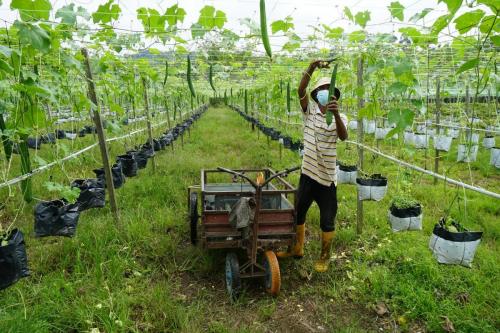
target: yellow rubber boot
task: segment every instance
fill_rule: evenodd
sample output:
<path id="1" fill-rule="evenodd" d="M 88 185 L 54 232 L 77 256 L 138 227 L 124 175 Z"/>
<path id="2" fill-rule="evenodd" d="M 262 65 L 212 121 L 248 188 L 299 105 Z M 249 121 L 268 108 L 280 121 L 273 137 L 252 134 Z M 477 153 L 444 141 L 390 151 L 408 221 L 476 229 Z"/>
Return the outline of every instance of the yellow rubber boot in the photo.
<path id="1" fill-rule="evenodd" d="M 321 252 L 319 260 L 316 261 L 314 267 L 316 271 L 321 273 L 327 271 L 329 266 L 330 259 L 330 255 L 333 239 L 335 235 L 335 231 L 330 231 L 332 232 L 322 232 L 322 241 Z"/>
<path id="2" fill-rule="evenodd" d="M 304 254 L 304 250 L 305 230 L 305 224 L 301 224 L 303 225 L 297 225 L 296 228 L 296 242 L 294 246 L 290 247 L 289 247 L 287 251 L 281 251 L 276 253 L 277 257 L 280 258 L 287 258 L 291 257 L 298 258 L 302 258 Z"/>

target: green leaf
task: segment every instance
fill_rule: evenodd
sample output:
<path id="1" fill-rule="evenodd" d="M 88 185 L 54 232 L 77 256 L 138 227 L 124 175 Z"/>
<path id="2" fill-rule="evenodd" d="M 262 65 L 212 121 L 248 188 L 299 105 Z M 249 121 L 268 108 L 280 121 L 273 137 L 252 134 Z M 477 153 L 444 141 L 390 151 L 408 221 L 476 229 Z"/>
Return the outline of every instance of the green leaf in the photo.
<path id="1" fill-rule="evenodd" d="M 349 41 L 352 42 L 357 42 L 364 41 L 366 38 L 366 33 L 362 30 L 357 30 L 359 31 L 354 31 L 349 34 Z"/>
<path id="2" fill-rule="evenodd" d="M 291 53 L 295 50 L 299 48 L 300 48 L 300 43 L 296 42 L 293 42 L 289 41 L 283 45 L 282 50 L 287 51 Z"/>
<path id="3" fill-rule="evenodd" d="M 118 19 L 121 12 L 121 7 L 117 4 L 113 4 L 114 0 L 109 0 L 108 2 L 98 7 L 97 11 L 92 14 L 93 22 L 96 23 L 105 23 L 103 24 L 109 23 L 113 20 L 117 20 Z"/>
<path id="4" fill-rule="evenodd" d="M 201 38 L 205 35 L 206 31 L 200 24 L 196 23 L 195 23 L 191 25 L 191 30 L 192 38 L 195 39 L 199 37 L 200 38 Z"/>
<path id="5" fill-rule="evenodd" d="M 25 21 L 48 20 L 50 16 L 50 11 L 52 8 L 51 4 L 49 0 L 12 0 L 10 7 L 12 9 L 16 9 L 19 11 L 21 19 Z"/>
<path id="6" fill-rule="evenodd" d="M 483 18 L 479 26 L 479 30 L 483 33 L 487 33 L 490 29 L 495 32 L 500 32 L 500 19 L 497 18 L 495 21 L 496 15 L 488 15 Z M 495 25 L 492 27 L 493 23 Z"/>
<path id="7" fill-rule="evenodd" d="M 271 23 L 272 33 L 274 34 L 279 31 L 283 31 L 285 33 L 289 30 L 294 28 L 294 25 L 292 21 L 292 17 L 291 16 L 287 16 L 284 20 L 278 20 Z"/>
<path id="8" fill-rule="evenodd" d="M 473 68 L 479 65 L 479 58 L 474 58 L 464 63 L 457 69 L 456 74 L 457 75 Z"/>
<path id="9" fill-rule="evenodd" d="M 407 85 L 401 82 L 395 82 L 388 87 L 388 91 L 393 94 L 401 94 L 405 93 L 408 87 Z"/>
<path id="10" fill-rule="evenodd" d="M 402 21 L 404 20 L 404 11 L 405 7 L 400 3 L 397 1 L 395 2 L 391 2 L 390 6 L 388 6 L 388 8 L 390 12 L 392 17 Z"/>
<path id="11" fill-rule="evenodd" d="M 2 59 L 0 59 L 0 70 L 8 74 L 12 74 L 14 73 L 14 69 L 12 67 L 9 63 Z"/>
<path id="12" fill-rule="evenodd" d="M 0 54 L 1 54 L 9 59 L 13 51 L 14 50 L 6 46 L 2 45 L 0 45 Z"/>
<path id="13" fill-rule="evenodd" d="M 454 20 L 455 26 L 455 28 L 460 32 L 458 33 L 463 34 L 469 31 L 478 25 L 481 20 L 485 14 L 484 10 L 478 9 L 477 9 L 472 11 L 464 13 Z"/>
<path id="14" fill-rule="evenodd" d="M 37 154 L 33 157 L 34 161 L 38 167 L 44 166 L 48 164 L 47 161 L 46 161 Z"/>
<path id="15" fill-rule="evenodd" d="M 461 7 L 463 0 L 438 0 L 438 3 L 444 2 L 447 6 L 451 16 L 453 16 L 458 10 Z"/>
<path id="16" fill-rule="evenodd" d="M 496 13 L 500 11 L 500 2 L 499 4 L 498 0 L 477 0 L 477 1 L 478 4 L 482 4 L 487 6 L 494 12 L 492 13 Z"/>
<path id="17" fill-rule="evenodd" d="M 445 14 L 437 18 L 431 28 L 431 33 L 435 35 L 437 35 L 446 27 L 447 27 L 451 20 L 453 16 L 454 15 L 449 14 Z"/>
<path id="18" fill-rule="evenodd" d="M 203 27 L 209 29 L 213 29 L 214 27 L 223 28 L 225 22 L 227 22 L 226 14 L 218 9 L 217 12 L 213 6 L 205 5 L 200 11 L 200 16 L 198 20 L 198 24 Z"/>
<path id="19" fill-rule="evenodd" d="M 389 124 L 394 124 L 397 126 L 391 130 L 386 137 L 390 138 L 394 136 L 394 135 L 398 133 L 402 133 L 407 127 L 412 125 L 414 119 L 415 113 L 408 109 L 393 109 L 387 115 Z"/>
<path id="20" fill-rule="evenodd" d="M 422 36 L 421 32 L 417 29 L 413 27 L 403 27 L 405 28 L 400 28 L 399 31 L 400 32 L 405 36 L 411 39 L 415 44 L 419 44 L 419 43 L 421 40 L 421 36 Z"/>
<path id="21" fill-rule="evenodd" d="M 500 35 L 493 35 L 491 36 L 490 37 L 490 38 L 494 46 L 499 47 L 500 45 Z"/>
<path id="22" fill-rule="evenodd" d="M 413 15 L 410 19 L 410 22 L 414 23 L 424 18 L 434 9 L 430 8 L 426 8 L 420 12 Z"/>
<path id="23" fill-rule="evenodd" d="M 162 15 L 155 9 L 141 7 L 141 8 L 137 9 L 137 17 L 141 22 L 146 32 L 151 33 L 161 33 L 165 31 L 166 17 Z"/>
<path id="24" fill-rule="evenodd" d="M 344 13 L 346 16 L 350 21 L 354 21 L 354 17 L 352 13 L 348 7 L 346 5 L 344 8 Z"/>
<path id="25" fill-rule="evenodd" d="M 56 18 L 61 18 L 61 23 L 67 24 L 69 25 L 73 25 L 76 23 L 77 19 L 77 13 L 74 9 L 75 6 L 72 2 L 70 5 L 64 6 L 57 10 L 56 14 L 55 15 Z"/>
<path id="26" fill-rule="evenodd" d="M 358 12 L 355 16 L 355 23 L 359 25 L 363 28 L 365 28 L 367 23 L 370 19 L 370 12 L 368 11 L 364 11 L 362 12 Z"/>
<path id="27" fill-rule="evenodd" d="M 338 39 L 342 38 L 344 31 L 344 29 L 340 27 L 334 28 L 330 28 L 327 26 L 323 24 L 323 26 L 325 30 L 325 37 L 331 39 Z"/>
<path id="28" fill-rule="evenodd" d="M 179 22 L 183 22 L 186 15 L 186 11 L 182 8 L 178 7 L 177 3 L 167 9 L 165 14 L 167 22 L 168 22 L 169 26 L 175 26 Z"/>
<path id="29" fill-rule="evenodd" d="M 18 28 L 18 35 L 21 41 L 25 45 L 29 45 L 35 49 L 45 53 L 48 52 L 51 44 L 50 38 L 47 32 L 43 29 L 38 26 L 31 23 L 23 22 L 16 20 L 14 23 L 14 27 Z"/>
<path id="30" fill-rule="evenodd" d="M 411 72 L 412 68 L 412 66 L 410 62 L 408 61 L 400 61 L 402 62 L 398 62 L 394 63 L 393 68 L 394 74 L 398 77 L 406 73 Z"/>

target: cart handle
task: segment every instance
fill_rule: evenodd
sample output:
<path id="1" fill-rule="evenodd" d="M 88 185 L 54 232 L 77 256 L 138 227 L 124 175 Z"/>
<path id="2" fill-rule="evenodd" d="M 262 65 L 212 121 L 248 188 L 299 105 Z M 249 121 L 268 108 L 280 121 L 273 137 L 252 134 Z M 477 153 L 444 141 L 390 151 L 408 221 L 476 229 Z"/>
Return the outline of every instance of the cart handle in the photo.
<path id="1" fill-rule="evenodd" d="M 264 187 L 265 186 L 276 177 L 285 176 L 292 172 L 293 172 L 300 169 L 300 168 L 301 167 L 297 166 L 292 168 L 286 169 L 280 172 L 275 174 L 266 180 L 265 181 L 262 185 L 259 185 L 247 176 L 241 173 L 225 168 L 221 167 L 217 167 L 217 170 L 229 173 L 242 178 L 246 180 L 256 189 L 260 186 L 260 187 Z"/>

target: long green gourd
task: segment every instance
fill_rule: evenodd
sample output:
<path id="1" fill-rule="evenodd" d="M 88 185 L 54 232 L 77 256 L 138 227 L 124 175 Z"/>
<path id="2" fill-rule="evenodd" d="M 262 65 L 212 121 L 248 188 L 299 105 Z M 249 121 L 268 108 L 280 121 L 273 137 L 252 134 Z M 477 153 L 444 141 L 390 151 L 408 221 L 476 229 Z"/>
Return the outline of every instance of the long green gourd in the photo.
<path id="1" fill-rule="evenodd" d="M 216 89 L 213 82 L 213 65 L 210 65 L 209 70 L 209 81 L 211 86 L 214 91 L 215 93 L 216 91 Z"/>
<path id="2" fill-rule="evenodd" d="M 191 74 L 192 74 L 191 61 L 189 56 L 188 54 L 187 61 L 187 76 L 188 86 L 191 93 L 192 97 L 196 97 L 195 91 L 194 88 L 192 81 Z"/>
<path id="3" fill-rule="evenodd" d="M 328 101 L 330 101 L 335 92 L 336 77 L 337 75 L 338 64 L 335 64 L 332 74 L 329 89 L 328 97 Z M 325 115 L 325 119 L 328 126 L 329 125 L 331 124 L 333 119 L 333 114 L 331 111 L 327 111 Z"/>
<path id="4" fill-rule="evenodd" d="M 29 153 L 27 141 L 27 135 L 26 137 L 22 137 L 18 147 L 19 147 L 19 151 L 21 159 L 21 172 L 23 175 L 31 172 L 31 166 Z M 33 198 L 32 193 L 32 182 L 30 177 L 21 181 L 21 187 L 24 199 L 28 203 L 32 201 Z"/>
<path id="5" fill-rule="evenodd" d="M 287 112 L 290 113 L 291 111 L 291 98 L 290 87 L 290 83 L 288 80 L 287 85 Z"/>
<path id="6" fill-rule="evenodd" d="M 164 87 L 167 81 L 168 75 L 168 61 L 166 61 L 165 64 L 165 75 L 163 83 L 163 85 Z"/>
<path id="7" fill-rule="evenodd" d="M 265 6 L 265 0 L 260 0 L 260 16 L 261 34 L 264 47 L 267 54 L 272 61 L 272 52 L 270 44 L 268 32 L 267 27 L 266 11 Z"/>

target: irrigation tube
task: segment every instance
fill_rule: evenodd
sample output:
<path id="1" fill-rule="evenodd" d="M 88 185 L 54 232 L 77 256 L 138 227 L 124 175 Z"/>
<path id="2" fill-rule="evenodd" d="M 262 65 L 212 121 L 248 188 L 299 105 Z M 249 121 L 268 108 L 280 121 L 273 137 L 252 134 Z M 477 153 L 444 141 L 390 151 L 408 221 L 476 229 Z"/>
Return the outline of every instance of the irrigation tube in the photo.
<path id="1" fill-rule="evenodd" d="M 344 142 L 356 145 L 385 158 L 399 164 L 429 175 L 440 179 L 452 184 L 489 196 L 500 200 L 500 194 L 493 192 L 487 190 L 482 188 L 470 185 L 447 177 L 422 168 L 398 159 L 392 156 L 383 153 L 378 150 L 354 141 L 347 140 Z"/>
<path id="2" fill-rule="evenodd" d="M 13 185 L 51 168 L 57 164 L 74 158 L 95 147 L 98 146 L 98 143 L 93 143 L 95 144 L 90 145 L 59 160 L 51 162 L 43 166 L 33 170 L 29 173 L 23 175 L 9 180 L 5 182 L 0 184 L 0 189 L 6 187 Z M 118 137 L 114 137 L 106 139 L 106 143 L 107 142 L 117 141 L 144 131 L 148 128 L 141 128 L 143 129 L 136 130 L 130 133 Z M 151 126 L 154 128 L 160 126 L 168 122 L 168 120 L 165 120 Z M 193 112 L 193 111 L 186 113 L 189 114 Z"/>

